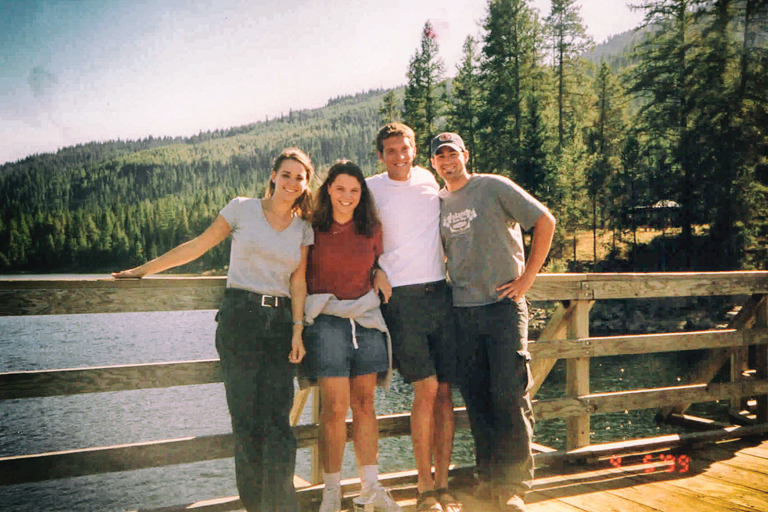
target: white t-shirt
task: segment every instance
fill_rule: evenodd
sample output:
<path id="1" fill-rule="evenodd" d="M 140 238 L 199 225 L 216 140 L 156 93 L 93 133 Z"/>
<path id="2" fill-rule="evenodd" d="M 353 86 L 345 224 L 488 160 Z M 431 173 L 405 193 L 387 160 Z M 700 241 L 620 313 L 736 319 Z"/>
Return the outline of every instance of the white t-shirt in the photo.
<path id="1" fill-rule="evenodd" d="M 232 230 L 232 240 L 228 273 L 227 287 L 239 288 L 263 294 L 286 297 L 290 297 L 290 276 L 298 267 L 301 261 L 301 247 L 314 244 L 314 233 L 309 222 L 299 217 L 294 217 L 290 225 L 282 231 L 275 231 L 265 217 L 260 199 L 238 197 L 229 202 L 220 212 Z"/>
<path id="2" fill-rule="evenodd" d="M 413 167 L 408 181 L 398 181 L 390 179 L 386 172 L 367 178 L 366 182 L 373 196 L 382 222 L 383 252 L 378 261 L 381 268 L 385 271 L 392 286 L 401 286 L 445 280 L 444 254 L 440 236 L 440 203 L 438 195 L 439 187 L 433 175 L 426 169 L 419 167 Z"/>

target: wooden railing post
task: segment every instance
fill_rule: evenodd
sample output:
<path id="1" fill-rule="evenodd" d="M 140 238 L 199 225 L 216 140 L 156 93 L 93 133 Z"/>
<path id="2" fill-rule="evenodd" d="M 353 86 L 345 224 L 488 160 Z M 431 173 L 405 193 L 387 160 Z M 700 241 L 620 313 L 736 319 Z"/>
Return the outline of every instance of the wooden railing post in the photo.
<path id="1" fill-rule="evenodd" d="M 589 394 L 590 390 L 589 374 L 590 358 L 572 358 L 567 360 L 566 369 L 566 396 L 573 397 Z M 590 416 L 584 415 L 567 419 L 567 433 L 566 449 L 570 450 L 589 445 Z M 589 321 L 590 301 L 580 300 L 575 302 L 575 306 L 568 327 L 568 339 L 585 338 L 589 337 Z"/>
<path id="2" fill-rule="evenodd" d="M 757 380 L 764 380 L 768 379 L 768 345 L 764 344 L 760 344 L 755 346 L 756 352 L 756 362 L 755 367 Z M 759 304 L 756 313 L 755 327 L 768 327 L 768 295 L 765 295 Z M 757 397 L 757 419 L 758 423 L 768 423 L 768 395 L 762 395 Z"/>
<path id="3" fill-rule="evenodd" d="M 731 382 L 739 382 L 744 380 L 744 371 L 747 370 L 748 363 L 747 358 L 747 346 L 732 349 L 731 355 Z M 732 397 L 730 401 L 731 413 L 734 417 L 739 417 L 742 411 L 747 410 L 747 397 L 742 396 L 741 392 L 736 392 Z"/>
<path id="4" fill-rule="evenodd" d="M 320 416 L 320 391 L 318 386 L 304 388 L 300 389 L 295 396 L 294 403 L 289 416 L 291 426 L 296 426 L 299 422 L 307 401 L 310 395 L 312 396 L 312 423 L 319 426 Z M 312 485 L 323 483 L 323 472 L 322 461 L 319 442 L 315 442 L 311 448 L 311 457 L 310 480 Z M 318 426 L 318 439 L 320 434 Z"/>
<path id="5" fill-rule="evenodd" d="M 567 308 L 563 304 L 559 304 L 545 327 L 541 332 L 536 342 L 566 339 L 568 324 L 572 310 L 570 304 Z M 557 359 L 553 358 L 542 359 L 540 358 L 534 358 L 531 362 L 530 366 L 534 382 L 530 392 L 530 397 L 533 398 L 536 394 L 544 381 L 557 362 Z"/>
<path id="6" fill-rule="evenodd" d="M 299 424 L 303 412 L 312 389 L 313 388 L 308 387 L 300 390 L 295 394 L 293 405 L 289 414 L 289 421 L 291 426 L 295 426 Z"/>
<path id="7" fill-rule="evenodd" d="M 321 404 L 320 391 L 319 387 L 313 387 L 312 397 L 313 395 L 312 408 L 312 420 L 313 424 L 318 425 L 318 442 L 313 445 L 311 449 L 311 468 L 310 481 L 313 485 L 323 483 L 324 483 L 322 457 L 319 440 L 322 435 L 319 429 L 321 409 Z"/>

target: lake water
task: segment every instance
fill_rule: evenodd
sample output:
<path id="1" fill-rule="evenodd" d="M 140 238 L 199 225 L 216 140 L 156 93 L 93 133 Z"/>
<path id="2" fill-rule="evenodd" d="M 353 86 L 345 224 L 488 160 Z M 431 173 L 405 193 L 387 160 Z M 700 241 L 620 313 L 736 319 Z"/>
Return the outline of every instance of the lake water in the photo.
<path id="1" fill-rule="evenodd" d="M 182 437 L 231 432 L 222 384 L 163 389 L 0 401 L 0 457 Z M 7 372 L 216 358 L 214 310 L 177 312 L 23 317 L 0 317 L 0 372 Z M 175 505 L 236 494 L 233 459 L 214 461 L 29 484 L 0 487 L 0 511 L 123 511 Z M 693 361 L 691 354 L 596 358 L 592 364 L 592 387 L 595 392 L 601 391 L 674 385 Z M 657 435 L 676 431 L 653 422 L 654 410 L 593 416 L 591 427 L 593 442 Z M 414 468 L 409 437 L 380 440 L 380 467 L 382 472 Z M 413 390 L 396 375 L 388 393 L 377 389 L 376 406 L 378 415 L 409 411 Z M 557 448 L 564 448 L 564 421 L 548 421 L 536 424 L 536 442 Z M 453 460 L 458 465 L 473 464 L 473 445 L 468 431 L 457 431 Z M 564 395 L 564 365 L 558 364 L 538 394 L 538 399 Z M 297 475 L 309 480 L 310 449 L 301 449 L 297 458 Z M 357 476 L 350 442 L 345 455 L 344 477 Z M 722 414 L 726 404 L 708 404 L 698 411 L 704 415 Z M 309 405 L 300 422 L 310 423 Z M 455 392 L 456 405 L 462 405 L 460 396 Z"/>

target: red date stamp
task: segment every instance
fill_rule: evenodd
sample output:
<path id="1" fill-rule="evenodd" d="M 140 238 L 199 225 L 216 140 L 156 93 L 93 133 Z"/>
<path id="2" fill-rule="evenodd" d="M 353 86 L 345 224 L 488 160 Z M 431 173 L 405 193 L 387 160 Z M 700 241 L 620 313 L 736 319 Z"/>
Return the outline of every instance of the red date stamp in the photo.
<path id="1" fill-rule="evenodd" d="M 642 458 L 642 463 L 646 465 L 654 464 L 654 462 L 661 463 L 654 466 L 649 466 L 644 469 L 644 473 L 652 473 L 656 471 L 685 473 L 689 471 L 690 457 L 686 454 L 676 456 L 671 454 L 659 454 L 657 457 L 652 454 L 647 454 Z M 616 468 L 622 467 L 622 457 L 617 455 L 612 455 L 609 460 L 610 465 Z"/>

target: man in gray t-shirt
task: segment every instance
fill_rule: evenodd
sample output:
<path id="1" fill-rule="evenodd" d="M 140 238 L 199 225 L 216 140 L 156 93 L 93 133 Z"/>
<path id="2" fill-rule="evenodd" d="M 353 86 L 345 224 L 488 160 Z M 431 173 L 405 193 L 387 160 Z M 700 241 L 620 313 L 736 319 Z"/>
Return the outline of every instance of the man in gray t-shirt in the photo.
<path id="1" fill-rule="evenodd" d="M 546 207 L 506 177 L 487 174 L 469 174 L 466 168 L 469 155 L 460 136 L 454 133 L 442 133 L 431 142 L 432 165 L 446 183 L 440 192 L 441 208 L 441 236 L 447 259 L 447 272 L 453 288 L 454 313 L 457 323 L 457 366 L 465 371 L 458 383 L 466 404 L 475 443 L 480 497 L 497 500 L 501 510 L 525 511 L 523 497 L 533 478 L 533 462 L 531 448 L 533 418 L 528 391 L 532 385 L 529 365 L 530 355 L 527 349 L 527 307 L 524 295 L 533 283 L 547 256 L 554 231 L 555 219 Z M 534 230 L 530 258 L 525 262 L 521 228 Z"/>

